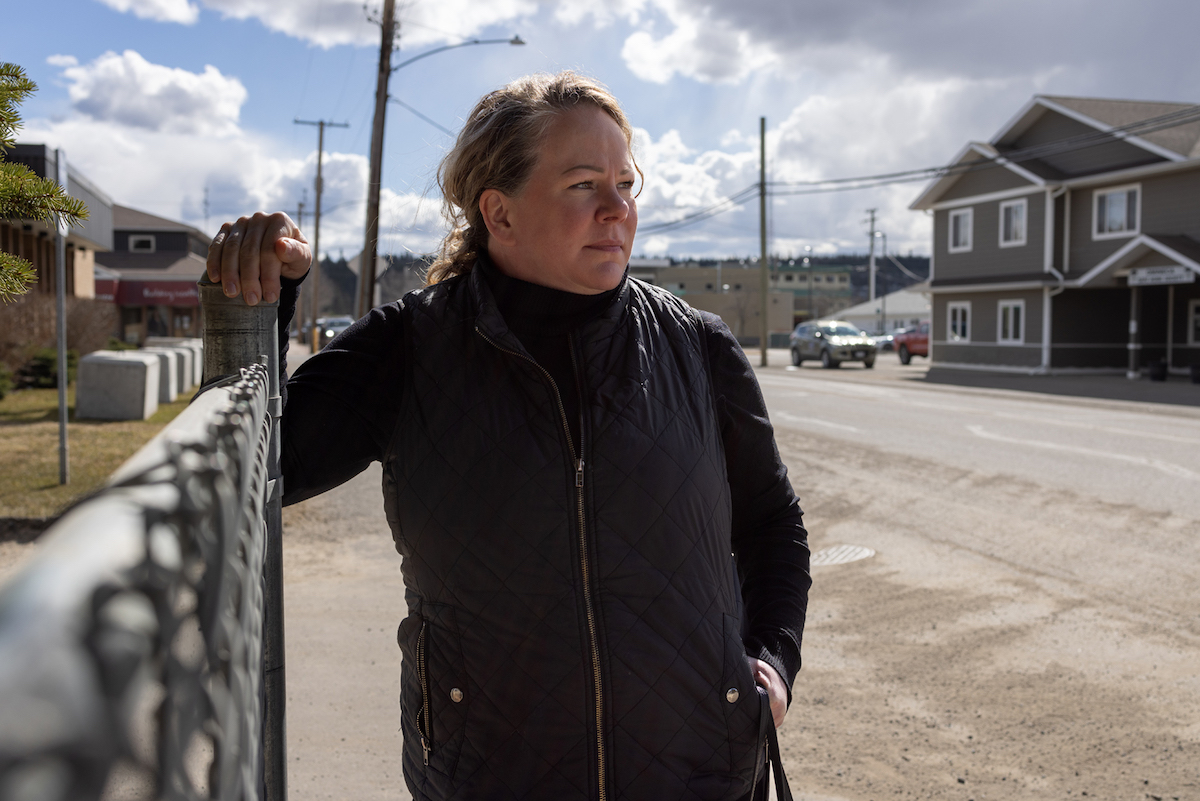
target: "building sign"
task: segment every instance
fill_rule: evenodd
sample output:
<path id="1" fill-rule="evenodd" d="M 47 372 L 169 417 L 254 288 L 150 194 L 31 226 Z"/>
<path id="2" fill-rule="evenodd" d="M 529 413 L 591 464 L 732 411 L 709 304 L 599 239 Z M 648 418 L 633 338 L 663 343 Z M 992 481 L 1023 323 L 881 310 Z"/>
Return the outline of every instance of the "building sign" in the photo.
<path id="1" fill-rule="evenodd" d="M 1137 268 L 1130 272 L 1128 279 L 1128 286 L 1147 286 L 1195 283 L 1196 274 L 1192 269 L 1182 265 L 1173 265 L 1171 266 L 1161 266 Z"/>
<path id="2" fill-rule="evenodd" d="M 193 281 L 142 281 L 121 279 L 116 287 L 116 304 L 123 306 L 146 306 L 161 305 L 185 307 L 190 306 L 199 306 L 198 287 Z"/>
<path id="3" fill-rule="evenodd" d="M 119 282 L 115 279 L 106 279 L 96 278 L 94 282 L 94 298 L 99 301 L 114 302 L 115 300 L 117 288 Z"/>

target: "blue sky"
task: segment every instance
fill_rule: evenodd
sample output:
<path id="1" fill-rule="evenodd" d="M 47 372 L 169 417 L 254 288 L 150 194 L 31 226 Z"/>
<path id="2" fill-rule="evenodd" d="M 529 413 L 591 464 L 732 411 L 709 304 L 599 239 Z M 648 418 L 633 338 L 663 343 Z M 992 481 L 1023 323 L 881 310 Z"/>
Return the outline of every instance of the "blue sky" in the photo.
<path id="1" fill-rule="evenodd" d="M 648 176 L 640 207 L 642 223 L 674 219 L 756 182 L 758 117 L 767 116 L 769 170 L 773 179 L 805 180 L 887 172 L 944 163 L 969 139 L 987 139 L 1035 93 L 1200 102 L 1200 61 L 1193 56 L 1200 5 L 1184 0 L 1155 0 L 1125 5 L 1066 0 L 833 0 L 805 3 L 776 0 L 410 0 L 400 3 L 401 35 L 397 61 L 463 38 L 524 38 L 529 44 L 468 47 L 432 56 L 394 74 L 390 92 L 453 131 L 481 94 L 524 73 L 572 68 L 600 78 L 620 97 L 638 131 L 637 154 Z M 350 129 L 328 131 L 322 250 L 351 256 L 362 247 L 366 169 L 379 34 L 355 0 L 59 0 L 5 3 L 5 43 L 0 58 L 24 65 L 41 89 L 25 107 L 26 129 L 19 139 L 65 147 L 72 162 L 118 202 L 204 227 L 203 197 L 208 189 L 210 234 L 225 219 L 262 208 L 294 209 L 306 187 L 311 211 L 316 129 L 292 124 L 295 116 L 350 122 Z M 862 252 L 866 245 L 864 209 L 875 206 L 893 251 L 929 252 L 929 219 L 906 208 L 921 186 L 908 184 L 854 192 L 773 200 L 769 217 L 773 251 Z M 443 233 L 434 173 L 450 137 L 394 104 L 389 108 L 384 163 L 383 250 L 429 252 Z M 758 251 L 756 202 L 693 227 L 638 238 L 634 252 L 677 255 L 748 255 Z"/>

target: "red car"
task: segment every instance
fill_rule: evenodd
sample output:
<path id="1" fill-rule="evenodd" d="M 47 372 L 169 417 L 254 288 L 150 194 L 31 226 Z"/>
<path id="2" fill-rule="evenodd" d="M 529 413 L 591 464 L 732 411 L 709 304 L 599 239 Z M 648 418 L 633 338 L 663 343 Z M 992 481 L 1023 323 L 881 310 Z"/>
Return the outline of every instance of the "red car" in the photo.
<path id="1" fill-rule="evenodd" d="M 893 342 L 901 363 L 907 366 L 911 361 L 912 356 L 922 356 L 928 358 L 929 354 L 929 337 L 930 321 L 923 321 L 917 326 L 908 328 L 894 335 Z"/>

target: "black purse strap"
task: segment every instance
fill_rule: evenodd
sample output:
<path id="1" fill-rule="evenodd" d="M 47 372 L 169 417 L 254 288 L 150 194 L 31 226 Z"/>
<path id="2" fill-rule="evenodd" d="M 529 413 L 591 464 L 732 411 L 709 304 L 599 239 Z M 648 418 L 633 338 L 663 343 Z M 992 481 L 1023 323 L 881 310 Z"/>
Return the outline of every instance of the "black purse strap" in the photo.
<path id="1" fill-rule="evenodd" d="M 765 689 L 758 687 L 762 709 L 760 720 L 759 743 L 766 742 L 766 767 L 773 772 L 776 792 L 776 801 L 794 801 L 783 769 L 776 729 Z M 762 801 L 767 801 L 769 795 L 764 792 Z M 761 785 L 765 791 L 768 783 L 764 780 Z M 755 786 L 754 793 L 759 789 Z"/>

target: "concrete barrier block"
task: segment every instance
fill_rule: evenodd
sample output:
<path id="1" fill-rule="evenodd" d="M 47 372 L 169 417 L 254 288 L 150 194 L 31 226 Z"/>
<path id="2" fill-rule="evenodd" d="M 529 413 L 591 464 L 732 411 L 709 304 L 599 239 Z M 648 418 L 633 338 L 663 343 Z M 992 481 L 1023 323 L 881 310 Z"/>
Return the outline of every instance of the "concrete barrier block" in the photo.
<path id="1" fill-rule="evenodd" d="M 137 351 L 96 351 L 81 358 L 77 372 L 76 419 L 133 420 L 149 418 L 158 409 L 160 357 L 156 354 Z"/>
<path id="2" fill-rule="evenodd" d="M 194 386 L 194 372 L 195 354 L 193 349 L 180 345 L 144 346 L 143 351 L 166 350 L 176 353 L 178 374 L 177 381 L 177 389 L 179 393 L 185 392 Z"/>
<path id="3" fill-rule="evenodd" d="M 147 337 L 145 344 L 149 346 L 176 346 L 189 348 L 193 352 L 192 369 L 192 385 L 199 386 L 202 380 L 203 366 L 203 340 L 199 338 L 171 337 Z"/>
<path id="4" fill-rule="evenodd" d="M 179 395 L 181 382 L 185 377 L 190 383 L 190 375 L 184 376 L 182 371 L 185 366 L 184 361 L 184 353 L 191 353 L 180 349 L 161 347 L 142 348 L 141 352 L 157 355 L 160 359 L 158 400 L 159 404 L 173 402 Z"/>

